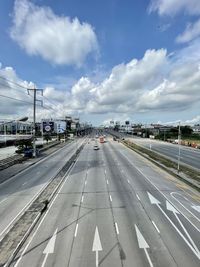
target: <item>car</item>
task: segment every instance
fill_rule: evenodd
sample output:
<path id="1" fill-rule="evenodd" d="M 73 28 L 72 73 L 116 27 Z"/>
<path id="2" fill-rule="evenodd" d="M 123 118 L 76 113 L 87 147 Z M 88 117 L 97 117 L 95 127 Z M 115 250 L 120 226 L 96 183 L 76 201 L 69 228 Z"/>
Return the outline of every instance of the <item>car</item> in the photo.
<path id="1" fill-rule="evenodd" d="M 94 148 L 94 150 L 99 150 L 99 149 L 98 145 L 95 145 Z"/>

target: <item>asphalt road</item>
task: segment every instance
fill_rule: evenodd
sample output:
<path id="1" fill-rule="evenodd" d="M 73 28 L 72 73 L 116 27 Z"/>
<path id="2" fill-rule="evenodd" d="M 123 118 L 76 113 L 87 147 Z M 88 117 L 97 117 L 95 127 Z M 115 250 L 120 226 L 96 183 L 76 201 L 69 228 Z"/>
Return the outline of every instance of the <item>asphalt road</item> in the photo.
<path id="1" fill-rule="evenodd" d="M 79 139 L 77 142 L 73 142 L 68 144 L 62 148 L 43 159 L 16 175 L 2 183 L 0 186 L 0 240 L 4 237 L 6 233 L 21 214 L 26 207 L 33 201 L 39 193 L 47 184 L 50 180 L 52 178 L 56 175 L 58 171 L 66 162 L 72 155 L 77 147 L 83 142 L 83 139 Z"/>
<path id="2" fill-rule="evenodd" d="M 128 136 L 124 138 L 127 139 L 139 145 L 147 148 L 164 155 L 176 161 L 178 160 L 178 157 L 179 149 L 177 144 L 173 144 L 156 140 L 152 140 L 147 138 L 132 138 Z M 200 169 L 200 150 L 188 147 L 182 146 L 181 145 L 180 158 L 180 163 L 183 163 L 195 168 Z"/>
<path id="3" fill-rule="evenodd" d="M 94 141 L 90 141 L 83 149 L 77 161 L 66 178 L 62 186 L 51 203 L 48 210 L 17 256 L 12 266 L 21 267 L 31 266 L 88 267 L 98 266 L 111 267 L 125 266 L 130 267 L 151 266 L 172 266 L 191 267 L 200 265 L 200 196 L 187 186 L 169 175 L 143 158 L 122 145 L 110 140 L 103 144 L 99 144 L 100 150 L 93 151 Z"/>

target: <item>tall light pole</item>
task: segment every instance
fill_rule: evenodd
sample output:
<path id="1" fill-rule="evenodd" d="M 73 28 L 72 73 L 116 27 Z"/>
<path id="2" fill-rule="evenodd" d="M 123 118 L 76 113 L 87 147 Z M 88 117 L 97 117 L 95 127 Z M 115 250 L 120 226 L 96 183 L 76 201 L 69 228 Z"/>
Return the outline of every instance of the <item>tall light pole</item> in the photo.
<path id="1" fill-rule="evenodd" d="M 180 168 L 180 161 L 181 147 L 181 136 L 180 125 L 180 121 L 179 121 L 178 136 L 178 164 L 177 169 L 179 174 Z"/>

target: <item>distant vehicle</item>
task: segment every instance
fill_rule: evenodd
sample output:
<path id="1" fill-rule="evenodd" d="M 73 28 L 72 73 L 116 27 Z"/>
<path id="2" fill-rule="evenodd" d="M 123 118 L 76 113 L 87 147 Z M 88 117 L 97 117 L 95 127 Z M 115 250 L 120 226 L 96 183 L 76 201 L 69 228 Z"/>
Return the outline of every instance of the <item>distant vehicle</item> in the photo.
<path id="1" fill-rule="evenodd" d="M 94 148 L 94 150 L 99 150 L 99 149 L 98 145 L 95 145 Z"/>
<path id="2" fill-rule="evenodd" d="M 99 143 L 104 143 L 104 136 L 100 136 L 99 141 L 101 142 Z"/>
<path id="3" fill-rule="evenodd" d="M 94 137 L 98 138 L 99 137 L 98 134 Z"/>

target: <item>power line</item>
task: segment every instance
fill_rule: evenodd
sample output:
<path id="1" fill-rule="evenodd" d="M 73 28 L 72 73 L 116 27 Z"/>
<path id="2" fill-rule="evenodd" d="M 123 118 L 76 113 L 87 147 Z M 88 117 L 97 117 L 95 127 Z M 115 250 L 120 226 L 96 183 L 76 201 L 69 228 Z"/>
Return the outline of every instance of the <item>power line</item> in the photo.
<path id="1" fill-rule="evenodd" d="M 29 88 L 21 85 L 21 84 L 14 82 L 11 80 L 4 77 L 0 76 L 0 79 L 4 80 L 13 84 L 17 86 L 27 90 Z"/>
<path id="2" fill-rule="evenodd" d="M 31 104 L 33 103 L 26 101 L 19 99 L 11 97 L 4 95 L 0 95 L 0 97 L 8 98 L 9 99 L 21 102 Z"/>

